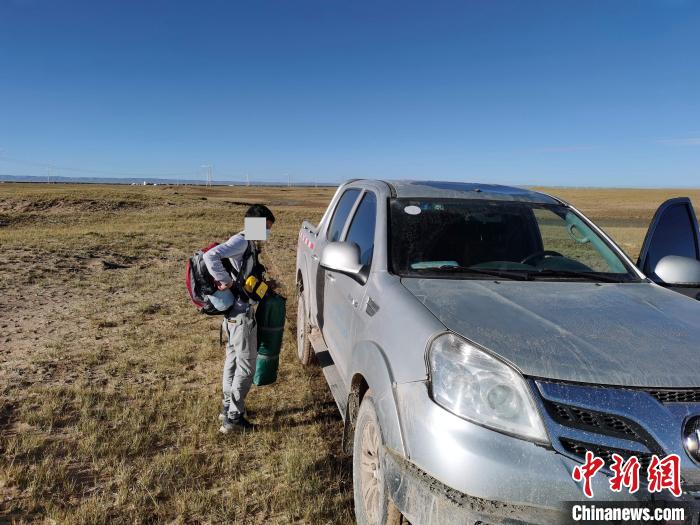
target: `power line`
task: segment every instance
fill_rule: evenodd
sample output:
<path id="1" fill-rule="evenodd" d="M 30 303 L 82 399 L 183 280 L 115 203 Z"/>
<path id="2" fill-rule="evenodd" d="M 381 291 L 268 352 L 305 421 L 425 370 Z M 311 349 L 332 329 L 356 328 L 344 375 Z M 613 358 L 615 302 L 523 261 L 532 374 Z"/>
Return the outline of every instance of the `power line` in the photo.
<path id="1" fill-rule="evenodd" d="M 128 177 L 145 177 L 152 178 L 165 177 L 192 176 L 196 174 L 192 172 L 166 173 L 146 173 L 124 172 L 84 168 L 80 167 L 60 166 L 52 164 L 8 157 L 0 154 L 0 162 L 5 162 L 36 167 L 43 168 L 50 170 L 55 169 L 65 171 L 91 174 L 108 175 Z"/>

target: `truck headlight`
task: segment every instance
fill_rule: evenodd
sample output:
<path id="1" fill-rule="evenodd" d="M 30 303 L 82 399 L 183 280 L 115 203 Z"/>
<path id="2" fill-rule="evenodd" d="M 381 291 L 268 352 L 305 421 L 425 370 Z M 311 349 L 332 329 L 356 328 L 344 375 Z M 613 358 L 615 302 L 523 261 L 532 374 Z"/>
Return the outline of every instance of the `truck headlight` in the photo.
<path id="1" fill-rule="evenodd" d="M 510 366 L 479 349 L 454 334 L 446 333 L 433 340 L 428 351 L 432 398 L 437 403 L 458 416 L 489 428 L 532 441 L 544 443 L 549 442 L 541 417 L 535 405 L 530 389 L 522 376 Z"/>

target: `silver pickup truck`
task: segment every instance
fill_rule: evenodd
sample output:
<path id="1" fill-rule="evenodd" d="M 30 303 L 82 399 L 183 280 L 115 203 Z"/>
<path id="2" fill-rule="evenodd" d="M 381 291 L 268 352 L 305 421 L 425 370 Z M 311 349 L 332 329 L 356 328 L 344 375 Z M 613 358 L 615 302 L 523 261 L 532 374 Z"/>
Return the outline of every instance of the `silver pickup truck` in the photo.
<path id="1" fill-rule="evenodd" d="M 657 210 L 636 265 L 607 235 L 572 206 L 546 194 L 505 186 L 444 182 L 352 180 L 340 186 L 318 226 L 305 221 L 299 234 L 296 274 L 298 290 L 297 343 L 301 363 L 321 365 L 344 421 L 344 447 L 352 452 L 355 510 L 357 523 L 467 524 L 564 523 L 570 520 L 567 502 L 585 501 L 581 483 L 571 476 L 589 450 L 607 462 L 592 482 L 594 501 L 667 500 L 692 504 L 700 497 L 700 260 L 698 222 L 688 198 L 668 200 Z M 612 454 L 637 458 L 644 470 L 656 456 L 679 455 L 682 496 L 645 490 L 612 492 L 609 485 Z"/>

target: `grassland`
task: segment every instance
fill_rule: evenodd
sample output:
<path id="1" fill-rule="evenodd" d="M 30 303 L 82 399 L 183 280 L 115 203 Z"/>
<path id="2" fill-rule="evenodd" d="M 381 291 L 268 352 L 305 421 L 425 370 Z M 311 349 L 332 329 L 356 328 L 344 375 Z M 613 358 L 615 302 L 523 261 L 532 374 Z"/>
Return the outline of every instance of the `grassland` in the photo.
<path id="1" fill-rule="evenodd" d="M 298 228 L 303 218 L 318 221 L 333 191 L 329 189 L 273 188 L 134 187 L 0 184 L 0 522 L 115 523 L 167 522 L 172 523 L 352 523 L 352 491 L 349 459 L 340 453 L 341 421 L 319 370 L 303 370 L 294 359 L 295 310 L 293 274 Z M 266 243 L 263 259 L 290 301 L 279 382 L 273 387 L 254 388 L 249 397 L 249 411 L 260 428 L 248 435 L 221 436 L 217 431 L 221 358 L 217 319 L 198 315 L 187 302 L 183 284 L 184 262 L 194 249 L 239 230 L 247 203 L 266 202 L 278 216 L 271 241 Z M 549 192 L 569 200 L 603 226 L 632 257 L 636 257 L 648 223 L 657 205 L 667 197 L 685 194 L 700 203 L 700 190 L 586 190 L 549 188 Z"/>

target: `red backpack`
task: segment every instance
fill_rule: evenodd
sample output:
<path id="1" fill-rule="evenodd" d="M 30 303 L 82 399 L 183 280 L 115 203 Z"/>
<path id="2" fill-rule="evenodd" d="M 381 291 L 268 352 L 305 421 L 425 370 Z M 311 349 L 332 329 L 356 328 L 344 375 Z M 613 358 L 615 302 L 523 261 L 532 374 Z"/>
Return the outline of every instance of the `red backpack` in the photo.
<path id="1" fill-rule="evenodd" d="M 215 242 L 210 244 L 206 247 L 198 251 L 187 261 L 186 270 L 186 287 L 190 300 L 200 313 L 211 315 L 217 315 L 225 313 L 215 309 L 206 296 L 211 295 L 217 290 L 216 285 L 206 266 L 203 257 L 205 253 L 220 244 Z"/>

